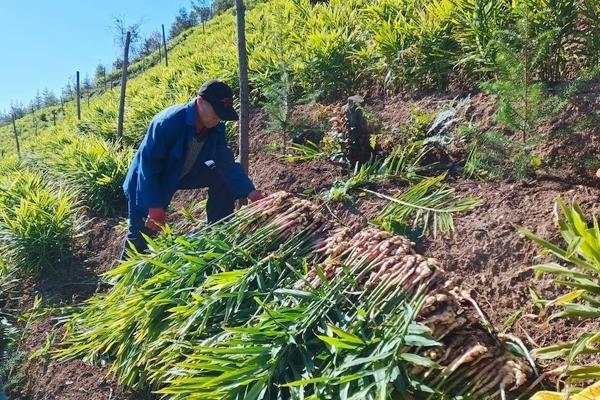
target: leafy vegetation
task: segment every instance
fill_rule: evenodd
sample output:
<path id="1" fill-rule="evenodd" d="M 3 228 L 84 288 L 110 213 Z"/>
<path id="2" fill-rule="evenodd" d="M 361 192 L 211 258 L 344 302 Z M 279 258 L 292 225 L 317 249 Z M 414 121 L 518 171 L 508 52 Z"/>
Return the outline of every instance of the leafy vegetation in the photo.
<path id="1" fill-rule="evenodd" d="M 39 160 L 50 175 L 55 175 L 72 189 L 76 191 L 81 199 L 95 212 L 107 216 L 114 216 L 125 209 L 125 199 L 122 187 L 133 153 L 132 148 L 124 148 L 119 145 L 91 135 L 74 136 L 61 134 L 53 138 L 45 144 L 38 154 L 43 154 L 44 158 Z"/>
<path id="2" fill-rule="evenodd" d="M 526 30 L 511 50 L 515 55 L 531 47 L 531 60 L 528 64 L 532 85 L 536 77 L 558 80 L 568 77 L 573 67 L 579 69 L 594 65 L 600 53 L 597 37 L 597 5 L 592 1 L 559 0 L 549 8 L 543 0 L 520 0 L 512 3 L 487 0 L 423 1 L 363 0 L 356 2 L 335 0 L 311 6 L 309 0 L 275 1 L 255 4 L 248 14 L 248 40 L 252 101 L 257 104 L 266 99 L 265 94 L 274 82 L 284 82 L 294 99 L 316 93 L 323 98 L 337 98 L 360 88 L 368 81 L 372 85 L 385 87 L 394 92 L 405 86 L 443 86 L 453 79 L 466 75 L 475 80 L 488 78 L 500 74 L 508 59 L 498 56 L 499 32 L 520 32 Z M 233 14 L 225 13 L 207 22 L 204 35 L 200 27 L 195 27 L 179 36 L 170 53 L 171 63 L 169 67 L 157 65 L 133 79 L 128 86 L 128 104 L 125 127 L 127 142 L 137 143 L 154 114 L 171 104 L 186 101 L 195 94 L 201 83 L 210 78 L 219 77 L 237 88 L 235 49 L 235 23 Z M 69 102 L 59 125 L 61 131 L 80 130 L 111 138 L 115 135 L 118 90 L 116 88 L 91 99 L 89 109 L 84 107 L 83 121 L 77 122 Z M 2 137 L 9 138 L 10 128 L 2 127 Z M 586 22 L 580 26 L 576 24 L 582 17 Z M 272 32 L 277 32 L 277 41 L 272 40 Z M 206 49 L 201 53 L 195 52 L 197 48 Z"/>
<path id="3" fill-rule="evenodd" d="M 211 229 L 198 224 L 192 207 L 180 211 L 187 222 L 179 227 L 194 232 L 183 236 L 167 227 L 165 235 L 151 242 L 151 254 L 136 254 L 106 275 L 111 290 L 92 298 L 67 321 L 67 340 L 56 355 L 63 360 L 80 357 L 109 364 L 122 382 L 133 388 L 151 387 L 167 398 L 232 399 L 286 398 L 327 399 L 381 399 L 402 397 L 464 399 L 500 395 L 529 376 L 529 369 L 516 361 L 523 353 L 506 355 L 510 365 L 473 343 L 448 350 L 447 326 L 417 322 L 431 305 L 440 306 L 424 281 L 437 273 L 436 266 L 420 259 L 413 269 L 407 257 L 385 265 L 373 249 L 345 238 L 324 257 L 322 245 L 330 226 L 316 209 L 306 204 L 263 203 L 239 212 L 230 222 Z M 349 166 L 349 174 L 323 194 L 325 200 L 352 203 L 366 193 L 384 198 L 389 202 L 373 222 L 383 230 L 412 236 L 446 234 L 454 230 L 453 213 L 476 207 L 476 198 L 461 198 L 444 182 L 445 174 L 431 176 L 437 168 L 483 179 L 525 180 L 543 163 L 534 150 L 540 139 L 536 129 L 563 108 L 575 85 L 557 97 L 548 85 L 575 77 L 600 61 L 600 7 L 595 0 L 372 0 L 315 2 L 307 0 L 252 1 L 247 15 L 251 102 L 270 113 L 272 128 L 282 132 L 283 152 L 301 129 L 294 122 L 294 105 L 309 100 L 337 101 L 353 93 L 391 94 L 414 88 L 481 87 L 499 100 L 497 120 L 503 129 L 481 132 L 466 116 L 470 102 L 463 98 L 438 114 L 414 109 L 405 127 L 394 137 L 393 150 L 362 165 Z M 169 44 L 170 67 L 161 65 L 158 50 L 151 51 L 130 66 L 124 143 L 114 142 L 119 88 L 103 88 L 83 104 L 83 119 L 77 120 L 72 102 L 52 103 L 29 114 L 21 109 L 16 125 L 24 156 L 15 156 L 12 126 L 0 126 L 0 269 L 39 276 L 58 271 L 68 258 L 78 231 L 80 203 L 101 216 L 119 215 L 124 202 L 121 186 L 133 151 L 154 115 L 170 105 L 190 100 L 204 80 L 218 77 L 238 89 L 235 20 L 228 0 L 216 2 L 220 14 L 205 25 L 187 30 L 189 16 L 180 15 L 177 35 Z M 544 313 L 559 308 L 550 318 L 597 318 L 598 223 L 587 224 L 579 207 L 561 205 L 564 215 L 560 228 L 567 242 L 565 250 L 523 230 L 552 254 L 577 267 L 548 264 L 535 266 L 537 272 L 557 275 L 556 283 L 571 291 L 555 300 L 536 300 Z M 586 332 L 576 341 L 536 350 L 539 359 L 564 357 L 568 364 L 560 371 L 569 384 L 599 376 L 597 366 L 579 366 L 580 359 L 598 352 L 598 332 Z M 288 161 L 322 159 L 347 164 L 338 138 L 303 138 L 289 147 Z M 370 185 L 394 180 L 411 186 L 389 197 L 369 189 Z M 452 141 L 465 147 L 466 160 L 439 165 Z M 13 334 L 0 317 L 0 361 L 4 362 L 1 346 Z M 366 234 L 386 239 L 375 244 L 381 253 L 393 240 L 379 229 Z M 448 312 L 448 327 L 466 318 Z M 469 301 L 444 292 L 442 298 L 464 303 Z M 112 71 L 101 83 L 114 81 L 119 71 Z M 40 166 L 45 174 L 30 172 Z M 486 374 L 494 367 L 499 375 Z"/>
<path id="4" fill-rule="evenodd" d="M 393 197 L 385 196 L 370 192 L 389 200 L 388 206 L 375 218 L 373 222 L 388 231 L 410 236 L 415 232 L 422 236 L 430 229 L 435 237 L 439 233 L 446 235 L 451 233 L 454 229 L 452 213 L 470 210 L 480 204 L 477 198 L 460 198 L 454 194 L 454 190 L 444 185 L 439 185 L 446 176 L 442 175 L 437 177 L 426 178 L 402 193 Z"/>
<path id="5" fill-rule="evenodd" d="M 524 180 L 530 177 L 535 169 L 540 166 L 542 161 L 534 151 L 534 146 L 540 142 L 541 138 L 537 136 L 530 138 L 524 143 L 496 130 L 481 132 L 473 125 L 468 124 L 460 127 L 458 133 L 464 140 L 467 154 L 463 169 L 463 174 L 468 177 L 490 180 L 504 179 L 511 180 Z"/>
<path id="6" fill-rule="evenodd" d="M 293 162 L 304 161 L 314 159 L 330 159 L 332 155 L 330 155 L 318 145 L 312 142 L 313 141 L 309 141 L 305 144 L 294 144 L 289 147 L 290 152 L 284 158 L 289 162 Z"/>
<path id="7" fill-rule="evenodd" d="M 566 293 L 552 300 L 542 300 L 535 295 L 536 304 L 541 310 L 542 315 L 552 312 L 548 319 L 564 318 L 583 319 L 592 319 L 600 317 L 598 277 L 600 270 L 600 226 L 595 215 L 591 221 L 587 221 L 583 212 L 576 203 L 568 205 L 559 199 L 557 204 L 562 214 L 558 222 L 558 227 L 565 244 L 561 246 L 548 241 L 523 228 L 518 228 L 521 233 L 542 247 L 544 254 L 554 256 L 560 262 L 549 262 L 532 266 L 537 275 L 547 274 L 554 278 L 553 283 L 566 289 Z M 557 371 L 567 384 L 567 388 L 574 383 L 598 378 L 600 367 L 596 365 L 581 365 L 580 361 L 584 356 L 600 353 L 600 332 L 590 331 L 583 333 L 574 341 L 536 349 L 533 354 L 543 361 L 560 357 L 565 359 L 565 364 Z"/>
<path id="8" fill-rule="evenodd" d="M 20 354 L 15 349 L 15 343 L 17 339 L 18 332 L 14 324 L 15 318 L 13 311 L 4 309 L 6 302 L 13 293 L 14 288 L 16 281 L 11 274 L 0 265 L 0 395 L 2 395 L 7 387 L 14 384 L 20 378 L 11 372 L 14 366 L 20 359 Z"/>
<path id="9" fill-rule="evenodd" d="M 4 262 L 20 271 L 38 276 L 58 271 L 61 264 L 70 253 L 77 226 L 77 204 L 74 200 L 74 194 L 63 189 L 55 189 L 45 182 L 39 174 L 24 171 L 12 175 L 10 179 L 4 179 L 0 184 L 0 247 Z"/>
<path id="10" fill-rule="evenodd" d="M 5 384 L 3 383 L 18 360 L 13 351 L 13 345 L 17 335 L 17 329 L 10 323 L 6 317 L 0 315 L 0 395 L 3 395 L 5 389 L 8 385 L 13 383 L 13 379 L 9 382 Z"/>
<path id="11" fill-rule="evenodd" d="M 540 68 L 547 68 L 548 65 L 540 65 L 547 57 L 549 42 L 556 38 L 550 34 L 555 32 L 547 32 L 547 37 L 537 38 L 537 43 L 531 43 L 527 29 L 519 25 L 516 31 L 503 31 L 498 33 L 496 60 L 498 75 L 496 80 L 482 84 L 484 89 L 498 97 L 498 110 L 497 121 L 516 134 L 522 142 L 526 142 L 530 137 L 535 127 L 557 113 L 566 103 L 565 99 L 569 99 L 569 90 L 561 96 L 549 96 L 546 84 L 547 80 L 535 81 L 534 76 L 535 71 Z M 555 75 L 559 72 L 546 72 L 540 72 Z M 557 70 L 562 68 L 558 65 L 553 65 Z M 560 65 L 560 60 L 555 62 Z"/>
<path id="12" fill-rule="evenodd" d="M 169 398 L 228 399 L 297 398 L 323 399 L 352 398 L 388 399 L 410 394 L 418 397 L 484 398 L 496 391 L 495 377 L 487 374 L 466 384 L 460 384 L 480 368 L 475 361 L 489 359 L 492 352 L 504 352 L 510 361 L 500 374 L 507 383 L 523 384 L 519 374 L 530 374 L 529 367 L 500 343 L 494 349 L 478 345 L 476 335 L 456 346 L 443 338 L 467 322 L 455 308 L 459 299 L 448 289 L 435 261 L 414 254 L 410 241 L 372 228 L 352 237 L 347 230 L 335 230 L 314 204 L 281 192 L 240 211 L 220 226 L 185 236 L 166 236 L 151 243 L 154 253 L 137 255 L 106 274 L 112 290 L 94 297 L 68 320 L 66 342 L 56 356 L 63 360 L 82 356 L 91 361 L 109 360 L 122 383 L 138 388 L 148 384 Z M 426 357 L 425 351 L 438 348 L 447 355 L 438 363 Z M 419 314 L 424 322 L 415 322 Z"/>
<path id="13" fill-rule="evenodd" d="M 9 350 L 11 345 L 14 340 L 16 332 L 15 328 L 8 321 L 7 317 L 4 313 L 0 313 L 0 360 L 3 364 L 8 362 L 9 356 Z M 0 371 L 0 376 L 4 375 L 2 373 Z M 2 290 L 5 291 L 4 287 Z"/>
<path id="14" fill-rule="evenodd" d="M 236 324 L 255 313 L 259 306 L 254 297 L 263 298 L 279 280 L 292 277 L 294 273 L 286 267 L 286 262 L 300 269 L 299 261 L 312 245 L 311 233 L 289 238 L 281 234 L 288 230 L 286 226 L 260 223 L 260 210 L 253 216 L 242 212 L 236 219 L 213 230 L 204 229 L 186 237 L 165 237 L 150 244 L 160 257 L 139 255 L 107 273 L 107 277 L 114 287 L 111 291 L 90 300 L 89 305 L 72 319 L 69 329 L 71 333 L 70 346 L 59 353 L 63 359 L 83 355 L 92 361 L 110 357 L 116 359 L 113 368 L 124 383 L 134 387 L 142 387 L 148 380 L 151 384 L 164 380 L 163 374 L 189 352 L 186 342 L 212 336 L 221 331 L 223 324 Z M 144 311 L 155 304 L 159 307 L 150 313 Z M 86 324 L 93 330 L 79 329 Z M 124 324 L 114 323 L 121 319 Z M 103 311 L 106 305 L 112 305 Z"/>
<path id="15" fill-rule="evenodd" d="M 421 162 L 428 150 L 419 142 L 414 142 L 409 145 L 395 148 L 385 159 L 372 158 L 369 162 L 362 165 L 356 165 L 352 174 L 346 181 L 336 181 L 329 191 L 324 196 L 326 200 L 339 201 L 353 203 L 354 199 L 351 195 L 351 191 L 364 187 L 372 183 L 381 182 L 387 180 L 401 180 L 410 182 L 420 179 L 419 173 L 425 172 L 428 168 L 427 166 L 422 166 Z"/>
<path id="16" fill-rule="evenodd" d="M 568 399 L 573 400 L 588 400 L 597 398 L 600 394 L 600 382 L 597 382 L 581 391 L 574 394 L 568 394 Z M 565 393 L 557 392 L 542 391 L 535 394 L 530 400 L 564 400 L 566 395 Z"/>

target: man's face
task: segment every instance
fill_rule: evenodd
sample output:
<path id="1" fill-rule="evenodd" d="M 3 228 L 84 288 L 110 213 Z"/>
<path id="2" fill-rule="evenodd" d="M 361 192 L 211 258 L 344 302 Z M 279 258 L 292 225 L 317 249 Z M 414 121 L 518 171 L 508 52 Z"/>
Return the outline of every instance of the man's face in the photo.
<path id="1" fill-rule="evenodd" d="M 214 127 L 220 122 L 220 118 L 215 112 L 213 108 L 210 103 L 203 99 L 204 98 L 199 97 L 197 101 L 197 113 L 199 118 L 204 126 L 209 129 Z"/>

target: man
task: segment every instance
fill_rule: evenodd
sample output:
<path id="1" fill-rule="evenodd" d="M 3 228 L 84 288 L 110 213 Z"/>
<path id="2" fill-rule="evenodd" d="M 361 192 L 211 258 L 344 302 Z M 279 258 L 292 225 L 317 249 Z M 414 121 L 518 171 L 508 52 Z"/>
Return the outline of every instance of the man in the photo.
<path id="1" fill-rule="evenodd" d="M 141 233 L 152 235 L 159 231 L 166 221 L 166 209 L 177 189 L 208 188 L 207 223 L 212 224 L 221 220 L 233 212 L 236 199 L 247 198 L 252 202 L 264 197 L 254 186 L 239 164 L 235 162 L 233 154 L 227 143 L 224 121 L 238 121 L 238 116 L 233 107 L 233 94 L 231 88 L 224 83 L 216 80 L 210 80 L 201 87 L 197 97 L 188 103 L 171 107 L 155 115 L 131 164 L 123 186 L 128 202 L 129 226 L 125 248 L 128 242 L 141 252 L 148 247 Z"/>

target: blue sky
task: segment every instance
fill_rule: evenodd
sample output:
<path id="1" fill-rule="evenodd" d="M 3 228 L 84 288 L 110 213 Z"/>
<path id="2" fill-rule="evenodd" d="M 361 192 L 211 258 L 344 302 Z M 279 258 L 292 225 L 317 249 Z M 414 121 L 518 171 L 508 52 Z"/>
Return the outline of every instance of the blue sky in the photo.
<path id="1" fill-rule="evenodd" d="M 91 79 L 99 62 L 110 66 L 118 53 L 114 40 L 112 21 L 115 16 L 121 17 L 129 24 L 142 21 L 141 29 L 144 36 L 160 28 L 163 22 L 167 31 L 181 7 L 190 8 L 190 0 L 11 0 L 2 0 L 0 11 L 0 51 L 2 61 L 0 63 L 0 111 L 7 110 L 12 99 L 28 104 L 35 95 L 37 90 L 51 89 L 58 95 L 70 78 L 74 81 L 75 71 L 80 70 L 82 80 L 87 74 Z"/>

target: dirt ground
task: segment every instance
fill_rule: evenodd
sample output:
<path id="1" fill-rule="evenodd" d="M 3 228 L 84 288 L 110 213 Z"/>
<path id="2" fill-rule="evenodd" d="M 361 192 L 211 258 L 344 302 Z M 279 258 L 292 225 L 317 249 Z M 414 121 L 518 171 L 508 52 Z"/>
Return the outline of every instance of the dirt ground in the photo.
<path id="1" fill-rule="evenodd" d="M 451 178 L 448 183 L 462 195 L 480 197 L 481 205 L 475 209 L 455 216 L 456 229 L 452 237 L 425 237 L 418 241 L 418 249 L 426 255 L 437 258 L 454 281 L 472 292 L 494 326 L 500 327 L 509 315 L 520 309 L 524 310 L 523 316 L 509 329 L 531 347 L 541 346 L 573 338 L 590 326 L 577 321 L 554 321 L 550 323 L 536 317 L 528 291 L 531 287 L 544 298 L 555 296 L 559 292 L 545 279 L 537 281 L 527 267 L 538 262 L 539 249 L 515 230 L 515 225 L 523 226 L 547 238 L 558 239 L 553 213 L 555 202 L 560 195 L 566 201 L 575 200 L 589 213 L 599 213 L 600 180 L 593 179 L 594 164 L 572 162 L 558 170 L 542 171 L 536 179 L 527 183 L 489 182 Z M 52 295 L 54 305 L 68 305 L 77 303 L 104 288 L 99 282 L 99 276 L 114 265 L 120 253 L 124 235 L 123 219 L 96 219 L 80 241 L 69 278 L 62 282 L 53 282 L 31 287 L 31 294 L 18 300 L 22 308 L 31 303 L 35 291 Z M 42 357 L 25 363 L 22 369 L 26 377 L 20 390 L 11 395 L 10 399 L 70 399 L 75 400 L 116 399 L 142 399 L 145 395 L 128 393 L 111 378 L 106 369 L 75 360 L 59 364 Z M 262 111 L 254 111 L 251 126 L 251 177 L 257 187 L 267 193 L 282 189 L 301 194 L 310 188 L 318 192 L 328 188 L 344 173 L 340 167 L 330 162 L 316 160 L 291 164 L 268 148 L 279 140 L 278 134 L 266 130 L 267 117 Z M 563 114 L 542 128 L 555 139 L 540 151 L 547 156 L 564 162 L 600 156 L 599 139 L 600 89 L 594 85 L 580 94 Z M 379 129 L 392 133 L 400 129 L 415 109 L 435 111 L 445 102 L 466 93 L 426 93 L 413 95 L 401 95 L 386 99 L 368 99 L 367 108 L 380 122 Z M 385 205 L 385 201 L 368 195 L 360 199 L 355 206 L 332 204 L 329 208 L 330 215 L 341 223 L 357 227 L 366 225 Z M 473 93 L 471 115 L 481 127 L 494 128 L 495 100 L 478 93 Z M 56 323 L 52 316 L 47 316 L 29 326 L 24 351 L 29 353 L 43 345 Z M 175 210 L 205 196 L 203 191 L 189 191 L 178 194 L 172 205 Z M 317 117 L 310 108 L 298 111 L 314 121 L 328 119 L 339 104 L 319 108 Z M 372 188 L 387 195 L 402 189 L 392 184 Z"/>
<path id="2" fill-rule="evenodd" d="M 494 326 L 500 328 L 503 322 L 514 312 L 523 309 L 523 315 L 509 331 L 522 338 L 529 348 L 533 348 L 567 340 L 573 340 L 586 330 L 597 328 L 598 324 L 582 324 L 573 320 L 557 320 L 550 322 L 538 316 L 529 293 L 530 287 L 544 299 L 552 299 L 561 293 L 545 278 L 538 281 L 527 267 L 541 262 L 538 247 L 515 231 L 515 226 L 523 226 L 546 238 L 558 240 L 553 215 L 555 200 L 559 196 L 566 200 L 576 199 L 585 210 L 597 213 L 600 209 L 597 201 L 600 189 L 581 186 L 571 186 L 554 182 L 540 182 L 528 187 L 518 184 L 483 184 L 475 182 L 461 182 L 457 189 L 466 194 L 479 196 L 484 204 L 471 212 L 456 217 L 456 232 L 452 239 L 426 239 L 420 245 L 422 252 L 440 260 L 453 280 L 462 287 L 470 289 Z"/>

